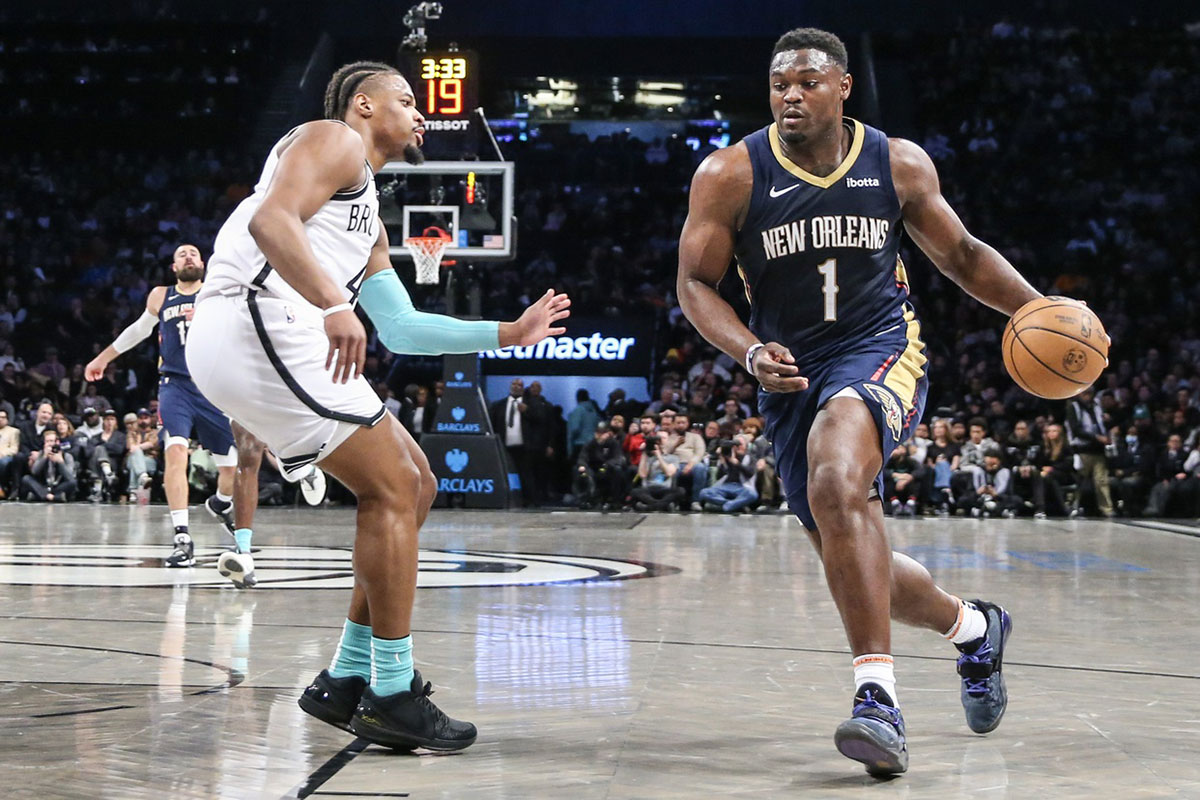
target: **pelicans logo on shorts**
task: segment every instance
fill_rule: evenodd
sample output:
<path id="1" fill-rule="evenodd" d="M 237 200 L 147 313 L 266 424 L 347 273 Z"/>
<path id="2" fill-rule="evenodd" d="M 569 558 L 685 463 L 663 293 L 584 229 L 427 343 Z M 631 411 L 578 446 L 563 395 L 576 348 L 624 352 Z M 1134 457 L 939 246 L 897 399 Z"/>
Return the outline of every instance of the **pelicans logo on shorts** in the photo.
<path id="1" fill-rule="evenodd" d="M 903 415 L 899 404 L 894 395 L 886 389 L 877 385 L 866 383 L 862 385 L 881 407 L 885 423 L 892 432 L 894 439 L 899 440 L 901 436 L 903 424 Z"/>

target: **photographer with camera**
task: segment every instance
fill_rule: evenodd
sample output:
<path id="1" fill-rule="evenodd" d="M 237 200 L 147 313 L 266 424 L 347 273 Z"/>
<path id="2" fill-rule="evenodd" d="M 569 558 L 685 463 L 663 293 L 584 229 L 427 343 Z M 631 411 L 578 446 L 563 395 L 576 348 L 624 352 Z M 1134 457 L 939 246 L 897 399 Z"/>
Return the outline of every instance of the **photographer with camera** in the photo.
<path id="1" fill-rule="evenodd" d="M 624 456 L 607 422 L 600 422 L 596 425 L 593 439 L 585 444 L 579 451 L 572 489 L 580 508 L 590 508 L 600 502 L 604 510 L 622 506 L 626 493 L 626 477 Z"/>
<path id="2" fill-rule="evenodd" d="M 635 510 L 642 511 L 672 511 L 672 504 L 678 504 L 682 509 L 687 507 L 686 492 L 675 484 L 680 472 L 680 461 L 678 457 L 664 452 L 662 437 L 656 433 L 644 437 L 644 450 L 636 473 L 641 483 L 631 491 Z"/>
<path id="3" fill-rule="evenodd" d="M 739 435 L 730 440 L 722 440 L 717 447 L 719 463 L 716 483 L 700 491 L 700 500 L 703 507 L 719 506 L 722 511 L 729 513 L 736 513 L 758 500 L 758 493 L 755 487 L 756 473 L 754 461 L 747 451 L 746 437 Z"/>
<path id="4" fill-rule="evenodd" d="M 21 497 L 27 501 L 66 502 L 72 498 L 76 487 L 74 457 L 68 452 L 63 452 L 59 442 L 57 429 L 48 427 L 43 430 L 43 442 L 41 450 L 31 453 L 33 460 L 29 473 L 23 477 L 21 484 Z"/>

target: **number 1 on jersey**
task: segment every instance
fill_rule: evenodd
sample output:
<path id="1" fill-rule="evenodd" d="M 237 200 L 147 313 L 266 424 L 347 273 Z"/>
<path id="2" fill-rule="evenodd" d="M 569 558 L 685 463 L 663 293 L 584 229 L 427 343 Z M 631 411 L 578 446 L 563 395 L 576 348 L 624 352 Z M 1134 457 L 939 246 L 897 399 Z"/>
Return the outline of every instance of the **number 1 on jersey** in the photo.
<path id="1" fill-rule="evenodd" d="M 176 322 L 181 347 L 186 347 L 186 339 L 188 328 L 188 321 L 181 319 Z"/>
<path id="2" fill-rule="evenodd" d="M 824 297 L 824 320 L 828 322 L 837 321 L 837 296 L 839 289 L 837 281 L 837 260 L 831 258 L 818 265 L 817 270 L 824 278 L 822 289 Z"/>

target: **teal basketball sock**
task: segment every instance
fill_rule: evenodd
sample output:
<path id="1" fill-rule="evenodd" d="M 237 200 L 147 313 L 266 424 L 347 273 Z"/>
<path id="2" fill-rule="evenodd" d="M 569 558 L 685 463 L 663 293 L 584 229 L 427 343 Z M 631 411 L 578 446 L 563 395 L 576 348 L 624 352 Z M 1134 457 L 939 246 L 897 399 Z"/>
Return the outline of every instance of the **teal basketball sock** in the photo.
<path id="1" fill-rule="evenodd" d="M 410 690 L 414 674 L 412 654 L 412 635 L 397 639 L 383 639 L 376 637 L 371 637 L 371 686 L 377 695 L 388 695 Z"/>
<path id="2" fill-rule="evenodd" d="M 371 674 L 371 627 L 358 624 L 347 619 L 344 624 L 343 633 L 328 671 L 331 677 L 338 678 L 357 676 L 369 681 Z"/>
<path id="3" fill-rule="evenodd" d="M 250 553 L 251 549 L 252 529 L 248 528 L 239 528 L 234 531 L 234 535 L 238 552 L 245 553 Z"/>

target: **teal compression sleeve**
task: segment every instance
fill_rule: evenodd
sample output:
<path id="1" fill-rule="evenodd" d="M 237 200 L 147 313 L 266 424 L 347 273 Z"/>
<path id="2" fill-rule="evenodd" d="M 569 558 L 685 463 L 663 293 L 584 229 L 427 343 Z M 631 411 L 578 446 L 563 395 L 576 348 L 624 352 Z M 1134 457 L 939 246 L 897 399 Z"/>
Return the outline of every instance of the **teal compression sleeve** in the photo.
<path id="1" fill-rule="evenodd" d="M 394 270 L 388 269 L 379 272 L 364 281 L 361 287 L 360 303 L 377 330 L 381 342 L 390 350 L 397 353 L 420 355 L 437 355 L 451 353 L 469 353 L 499 348 L 499 323 L 495 321 L 467 321 L 444 315 L 423 312 L 415 310 L 409 295 Z"/>

